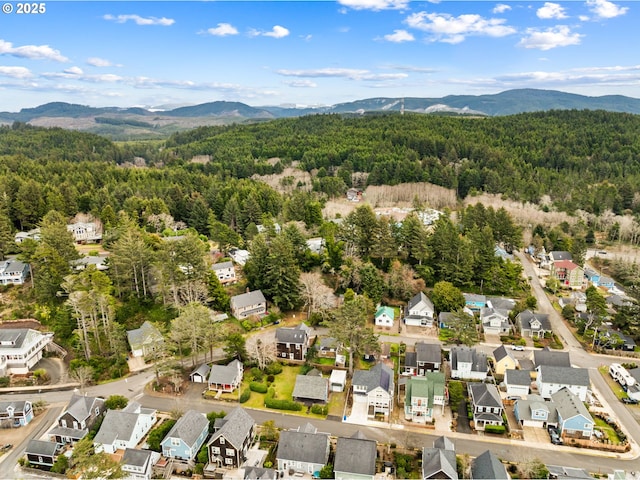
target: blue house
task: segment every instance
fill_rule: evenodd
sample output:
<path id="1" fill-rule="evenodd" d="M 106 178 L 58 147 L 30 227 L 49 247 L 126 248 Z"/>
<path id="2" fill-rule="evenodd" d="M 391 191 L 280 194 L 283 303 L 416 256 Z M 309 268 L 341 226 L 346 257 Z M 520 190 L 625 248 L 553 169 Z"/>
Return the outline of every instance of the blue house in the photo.
<path id="1" fill-rule="evenodd" d="M 476 294 L 468 293 L 464 293 L 463 295 L 465 299 L 465 306 L 474 312 L 479 312 L 483 308 L 487 307 L 487 299 L 485 295 Z"/>
<path id="2" fill-rule="evenodd" d="M 578 396 L 572 393 L 569 389 L 565 387 L 555 393 L 551 397 L 553 402 L 557 410 L 560 433 L 561 437 L 582 438 L 590 438 L 593 432 L 595 423 L 593 419 L 585 406 Z"/>
<path id="3" fill-rule="evenodd" d="M 197 454 L 208 436 L 209 422 L 205 415 L 194 410 L 188 410 L 175 424 L 166 436 L 161 443 L 162 451 L 163 456 L 185 460 L 192 460 Z"/>
<path id="4" fill-rule="evenodd" d="M 33 412 L 31 402 L 27 401 L 2 401 L 0 404 L 0 426 L 15 427 L 25 426 L 30 423 L 33 418 Z"/>
<path id="5" fill-rule="evenodd" d="M 600 286 L 599 285 L 600 279 L 600 274 L 597 272 L 591 269 L 588 268 L 584 270 L 584 275 L 587 280 L 596 287 Z"/>

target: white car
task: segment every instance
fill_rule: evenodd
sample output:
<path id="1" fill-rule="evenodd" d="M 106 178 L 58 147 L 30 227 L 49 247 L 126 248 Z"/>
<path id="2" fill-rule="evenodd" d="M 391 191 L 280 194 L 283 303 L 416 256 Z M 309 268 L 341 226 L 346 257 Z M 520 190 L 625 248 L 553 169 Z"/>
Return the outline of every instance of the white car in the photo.
<path id="1" fill-rule="evenodd" d="M 525 350 L 524 346 L 520 345 L 512 345 L 512 350 L 517 351 L 523 351 Z"/>

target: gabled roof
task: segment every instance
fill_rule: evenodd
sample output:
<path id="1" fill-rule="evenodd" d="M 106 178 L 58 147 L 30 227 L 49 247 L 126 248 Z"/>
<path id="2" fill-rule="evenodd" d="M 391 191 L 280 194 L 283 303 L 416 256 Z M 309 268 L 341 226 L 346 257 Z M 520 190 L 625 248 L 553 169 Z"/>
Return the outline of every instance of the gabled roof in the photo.
<path id="1" fill-rule="evenodd" d="M 489 449 L 473 460 L 471 468 L 472 473 L 471 476 L 474 480 L 509 480 L 510 478 L 505 467 L 495 454 L 493 454 Z"/>
<path id="2" fill-rule="evenodd" d="M 356 436 L 359 432 L 350 438 L 340 437 L 337 440 L 334 465 L 334 471 L 358 475 L 375 475 L 376 471 L 377 445 L 376 440 L 370 440 Z"/>
<path id="3" fill-rule="evenodd" d="M 107 410 L 103 421 L 94 439 L 94 444 L 112 445 L 118 439 L 128 441 L 132 436 L 136 426 L 140 414 L 123 410 Z"/>
<path id="4" fill-rule="evenodd" d="M 562 367 L 570 367 L 571 365 L 569 352 L 559 351 L 553 351 L 546 348 L 540 350 L 536 350 L 533 352 L 534 360 L 534 365 L 537 367 L 543 365 Z"/>
<path id="5" fill-rule="evenodd" d="M 511 351 L 507 350 L 505 346 L 501 345 L 500 347 L 496 348 L 493 352 L 493 356 L 496 362 L 499 362 L 506 357 L 508 357 L 514 360 L 515 362 L 515 359 Z"/>
<path id="6" fill-rule="evenodd" d="M 203 377 L 207 377 L 210 371 L 210 366 L 206 363 L 201 365 L 190 374 L 190 378 L 197 374 Z"/>
<path id="7" fill-rule="evenodd" d="M 122 465 L 132 466 L 136 467 L 145 468 L 150 461 L 152 456 L 152 452 L 148 450 L 143 450 L 128 448 L 126 448 L 121 461 Z"/>
<path id="8" fill-rule="evenodd" d="M 571 261 L 572 260 L 572 256 L 570 252 L 566 251 L 553 251 L 549 252 L 549 257 L 550 257 L 552 261 L 567 260 Z"/>
<path id="9" fill-rule="evenodd" d="M 28 328 L 10 328 L 4 329 L 0 329 L 0 349 L 19 349 L 26 345 L 36 343 L 37 339 L 44 336 L 53 337 L 53 333 L 46 333 L 44 334 L 36 330 Z"/>
<path id="10" fill-rule="evenodd" d="M 468 388 L 471 395 L 472 403 L 477 406 L 496 407 L 502 408 L 503 406 L 499 393 L 495 385 L 483 383 L 469 383 Z"/>
<path id="11" fill-rule="evenodd" d="M 529 310 L 522 311 L 517 317 L 520 321 L 523 329 L 531 329 L 531 322 L 536 319 L 541 325 L 541 329 L 547 331 L 551 331 L 552 329 L 548 314 L 534 313 Z"/>
<path id="12" fill-rule="evenodd" d="M 433 447 L 441 449 L 454 451 L 455 447 L 452 441 L 452 440 L 445 436 L 440 436 L 434 440 Z"/>
<path id="13" fill-rule="evenodd" d="M 503 297 L 487 297 L 487 306 L 496 309 L 505 310 L 509 312 L 515 308 L 516 302 L 514 299 Z"/>
<path id="14" fill-rule="evenodd" d="M 329 435 L 325 433 L 319 433 L 305 429 L 300 430 L 302 431 L 294 430 L 281 431 L 277 449 L 276 458 L 286 460 L 325 465 L 328 460 Z"/>
<path id="15" fill-rule="evenodd" d="M 394 375 L 392 369 L 383 363 L 377 363 L 375 366 L 368 370 L 355 370 L 352 381 L 352 385 L 366 386 L 366 392 L 368 393 L 376 388 L 380 387 L 384 390 L 393 394 L 394 381 L 393 379 Z"/>
<path id="16" fill-rule="evenodd" d="M 585 406 L 578 396 L 572 393 L 568 388 L 564 387 L 550 396 L 557 410 L 559 417 L 565 421 L 576 416 L 582 416 L 588 421 L 593 422 L 593 419 Z"/>
<path id="17" fill-rule="evenodd" d="M 507 321 L 509 314 L 509 310 L 492 307 L 483 307 L 480 311 L 480 316 L 481 320 L 488 320 L 492 318 L 499 318 L 503 321 Z"/>
<path id="18" fill-rule="evenodd" d="M 145 344 L 160 342 L 164 341 L 162 335 L 158 329 L 148 321 L 146 321 L 137 329 L 127 331 L 127 335 L 130 346 L 134 350 L 141 348 Z"/>
<path id="19" fill-rule="evenodd" d="M 241 308 L 262 303 L 266 303 L 266 300 L 261 290 L 257 290 L 245 293 L 231 297 L 230 303 L 233 308 Z"/>
<path id="20" fill-rule="evenodd" d="M 294 398 L 298 398 L 321 401 L 322 402 L 326 402 L 328 398 L 328 379 L 320 376 L 310 375 L 297 375 L 292 397 Z"/>
<path id="21" fill-rule="evenodd" d="M 480 303 L 486 305 L 487 299 L 488 298 L 484 295 L 471 293 L 463 293 L 466 303 Z"/>
<path id="22" fill-rule="evenodd" d="M 586 470 L 577 468 L 553 465 L 546 465 L 547 469 L 549 472 L 549 478 L 553 479 L 574 480 L 593 480 L 593 477 Z"/>
<path id="23" fill-rule="evenodd" d="M 198 438 L 203 431 L 203 430 L 208 429 L 209 421 L 205 415 L 194 410 L 188 410 L 183 416 L 179 418 L 165 437 L 162 443 L 172 438 L 182 439 L 188 447 L 194 446 Z"/>
<path id="24" fill-rule="evenodd" d="M 61 437 L 68 437 L 75 440 L 79 440 L 83 438 L 88 434 L 89 430 L 87 429 L 77 429 L 66 427 L 62 427 L 58 425 L 52 428 L 48 431 L 48 435 L 57 435 Z"/>
<path id="25" fill-rule="evenodd" d="M 589 386 L 590 382 L 588 368 L 559 367 L 543 365 L 539 367 L 538 378 L 541 383 L 548 383 L 564 385 L 581 386 Z"/>
<path id="26" fill-rule="evenodd" d="M 417 342 L 415 345 L 416 361 L 419 362 L 435 363 L 439 364 L 442 362 L 441 345 L 435 343 Z"/>
<path id="27" fill-rule="evenodd" d="M 505 374 L 505 384 L 508 385 L 531 386 L 531 380 L 530 371 L 524 370 L 506 369 Z"/>
<path id="28" fill-rule="evenodd" d="M 404 366 L 407 367 L 417 367 L 417 353 L 415 352 L 405 352 L 405 357 Z"/>
<path id="29" fill-rule="evenodd" d="M 56 452 L 57 448 L 57 443 L 53 442 L 31 439 L 28 443 L 24 453 L 29 454 L 44 456 L 54 456 Z"/>
<path id="30" fill-rule="evenodd" d="M 16 401 L 0 401 L 0 412 L 8 411 L 10 409 L 16 412 L 23 412 L 27 408 L 27 404 L 31 405 L 29 401 L 21 400 Z"/>
<path id="31" fill-rule="evenodd" d="M 232 384 L 242 369 L 243 365 L 238 359 L 231 361 L 228 365 L 212 365 L 210 370 L 208 382 L 211 384 Z"/>
<path id="32" fill-rule="evenodd" d="M 471 363 L 471 372 L 487 372 L 488 368 L 487 355 L 483 352 L 478 352 L 475 348 L 471 348 L 467 346 L 453 346 L 450 351 L 451 366 L 452 370 L 458 370 L 460 363 Z"/>
<path id="33" fill-rule="evenodd" d="M 432 301 L 427 297 L 425 293 L 421 291 L 409 300 L 407 307 L 407 312 L 417 307 L 418 306 L 423 308 L 427 308 L 433 311 L 434 307 Z"/>
<path id="34" fill-rule="evenodd" d="M 305 324 L 301 324 L 293 328 L 283 327 L 277 328 L 275 335 L 277 343 L 301 344 L 305 344 L 308 339 L 308 328 Z"/>
<path id="35" fill-rule="evenodd" d="M 393 308 L 388 306 L 382 306 L 377 309 L 377 310 L 375 314 L 375 318 L 377 318 L 382 315 L 385 315 L 393 319 L 395 318 L 395 312 Z"/>
<path id="36" fill-rule="evenodd" d="M 207 445 L 213 443 L 218 437 L 222 436 L 233 445 L 237 448 L 241 446 L 255 424 L 253 418 L 241 407 L 236 407 L 223 418 L 219 419 L 214 423 L 217 429 L 212 436 Z"/>
<path id="37" fill-rule="evenodd" d="M 274 469 L 265 468 L 259 467 L 245 467 L 244 472 L 244 480 L 276 480 L 278 477 L 278 472 Z"/>
<path id="38" fill-rule="evenodd" d="M 213 264 L 210 268 L 214 271 L 232 268 L 233 270 L 233 263 L 230 261 L 225 261 L 227 262 L 222 262 Z"/>
<path id="39" fill-rule="evenodd" d="M 427 372 L 425 377 L 417 376 L 408 377 L 406 384 L 406 398 L 405 403 L 410 405 L 413 398 L 426 398 L 429 408 L 433 407 L 434 396 L 444 396 L 445 392 L 445 375 L 441 372 Z"/>
<path id="40" fill-rule="evenodd" d="M 422 454 L 422 479 L 439 478 L 446 478 L 454 480 L 458 480 L 455 449 L 452 442 L 447 437 L 440 437 L 434 441 L 434 448 L 424 447 Z"/>
<path id="41" fill-rule="evenodd" d="M 105 400 L 100 397 L 95 397 L 80 395 L 74 393 L 71 398 L 68 405 L 63 414 L 68 414 L 80 422 L 87 419 L 94 411 L 96 407 L 102 409 Z"/>
<path id="42" fill-rule="evenodd" d="M 567 271 L 571 271 L 575 269 L 580 267 L 570 260 L 560 260 L 554 262 L 554 268 L 559 269 L 566 269 Z"/>

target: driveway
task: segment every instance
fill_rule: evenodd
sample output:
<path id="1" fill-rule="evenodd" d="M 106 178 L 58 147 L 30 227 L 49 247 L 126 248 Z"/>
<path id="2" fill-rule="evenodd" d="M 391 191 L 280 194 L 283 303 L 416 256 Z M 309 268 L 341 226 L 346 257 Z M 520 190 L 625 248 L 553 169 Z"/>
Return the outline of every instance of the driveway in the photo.
<path id="1" fill-rule="evenodd" d="M 50 378 L 48 384 L 55 385 L 61 383 L 65 383 L 67 380 L 67 371 L 66 367 L 61 359 L 56 357 L 43 357 L 31 370 L 44 369 Z"/>

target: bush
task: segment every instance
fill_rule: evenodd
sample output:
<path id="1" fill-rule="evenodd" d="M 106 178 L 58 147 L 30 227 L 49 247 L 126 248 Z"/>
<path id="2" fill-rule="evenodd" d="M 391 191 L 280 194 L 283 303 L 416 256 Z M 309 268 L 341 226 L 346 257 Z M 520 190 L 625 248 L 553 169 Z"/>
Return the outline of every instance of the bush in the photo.
<path id="1" fill-rule="evenodd" d="M 175 424 L 176 420 L 169 419 L 165 421 L 159 426 L 151 430 L 147 438 L 148 448 L 153 451 L 159 452 L 163 451 L 160 444 L 169 431 Z"/>
<path id="2" fill-rule="evenodd" d="M 504 434 L 507 428 L 503 425 L 486 425 L 485 428 L 485 433 L 502 434 Z"/>
<path id="3" fill-rule="evenodd" d="M 10 384 L 10 379 L 7 375 L 7 377 L 0 377 L 0 388 L 8 387 Z"/>
<path id="4" fill-rule="evenodd" d="M 264 394 L 267 393 L 268 389 L 267 385 L 263 383 L 254 381 L 249 383 L 250 390 L 255 392 Z"/>
<path id="5" fill-rule="evenodd" d="M 267 366 L 265 370 L 268 375 L 277 375 L 283 372 L 283 367 L 281 363 L 277 362 L 272 362 Z"/>
<path id="6" fill-rule="evenodd" d="M 313 404 L 311 408 L 311 413 L 321 415 L 325 415 L 325 417 L 328 413 L 328 407 L 327 405 L 323 405 Z"/>
<path id="7" fill-rule="evenodd" d="M 268 375 L 267 378 L 267 383 L 270 384 L 274 382 L 275 378 L 275 376 L 273 375 Z"/>
<path id="8" fill-rule="evenodd" d="M 52 467 L 51 468 L 51 472 L 59 474 L 65 474 L 69 466 L 69 458 L 64 455 L 58 455 Z"/>
<path id="9" fill-rule="evenodd" d="M 259 368 L 255 367 L 252 367 L 250 372 L 253 379 L 254 380 L 258 382 L 261 382 L 264 377 L 264 373 Z"/>
<path id="10" fill-rule="evenodd" d="M 106 399 L 105 404 L 106 409 L 114 410 L 118 410 L 122 409 L 126 407 L 128 403 L 128 399 L 121 395 L 112 395 Z"/>
<path id="11" fill-rule="evenodd" d="M 302 411 L 303 405 L 297 402 L 289 400 L 281 400 L 270 397 L 266 397 L 265 400 L 265 407 L 269 408 L 281 410 L 296 411 Z"/>
<path id="12" fill-rule="evenodd" d="M 240 403 L 244 403 L 248 401 L 250 398 L 251 394 L 251 390 L 249 389 L 245 389 L 241 394 L 239 400 Z"/>

